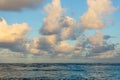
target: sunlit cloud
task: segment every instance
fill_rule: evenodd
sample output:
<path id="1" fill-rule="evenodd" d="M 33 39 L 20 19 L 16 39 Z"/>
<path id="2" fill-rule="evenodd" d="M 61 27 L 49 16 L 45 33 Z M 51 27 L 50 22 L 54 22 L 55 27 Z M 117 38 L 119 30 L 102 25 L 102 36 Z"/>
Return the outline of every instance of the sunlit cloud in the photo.
<path id="1" fill-rule="evenodd" d="M 119 49 L 120 49 L 115 43 L 108 41 L 114 36 L 104 34 L 101 30 L 101 29 L 105 29 L 106 26 L 107 28 L 106 21 L 112 12 L 113 13 L 116 9 L 112 4 L 112 0 L 86 0 L 87 2 L 88 7 L 87 11 L 82 14 L 84 15 L 79 15 L 81 19 L 77 19 L 67 14 L 68 11 L 63 8 L 61 2 L 61 0 L 52 0 L 52 2 L 47 4 L 44 8 L 45 13 L 45 17 L 43 17 L 43 22 L 40 27 L 38 36 L 37 36 L 30 38 L 27 35 L 30 30 L 32 31 L 28 24 L 30 24 L 25 22 L 21 23 L 9 24 L 2 18 L 0 18 L 0 53 L 11 53 L 9 54 L 4 54 L 4 56 L 8 56 L 12 55 L 12 57 L 29 58 L 37 57 L 44 58 L 53 59 L 57 58 L 62 59 L 73 59 L 75 58 L 80 59 L 85 58 L 89 59 L 90 58 L 95 59 L 100 58 L 98 59 L 108 58 L 112 58 L 120 55 L 119 53 Z M 23 0 L 25 1 L 13 0 L 8 1 L 6 0 L 1 0 L 0 3 L 0 10 L 5 11 L 19 11 L 25 8 L 33 8 L 40 4 L 43 0 Z M 96 32 L 91 35 L 92 34 L 87 34 L 87 31 L 91 31 L 89 30 L 93 30 Z"/>
<path id="2" fill-rule="evenodd" d="M 97 46 L 102 46 L 103 44 L 103 39 L 104 41 L 103 36 L 103 34 L 101 32 L 97 31 L 94 36 L 88 36 L 88 39 L 92 45 Z"/>
<path id="3" fill-rule="evenodd" d="M 10 25 L 8 24 L 7 23 L 4 19 L 1 18 L 0 27 L 0 47 L 3 48 L 9 48 L 10 50 L 17 51 L 22 51 L 22 49 L 25 50 L 24 46 L 25 47 L 24 45 L 26 41 L 26 39 L 25 38 L 27 33 L 30 29 L 28 25 L 26 24 L 28 23 L 16 24 L 18 23 Z"/>
<path id="4" fill-rule="evenodd" d="M 56 53 L 59 53 L 57 54 L 61 53 L 65 54 L 66 53 L 72 53 L 74 49 L 74 46 L 70 45 L 69 43 L 65 41 L 61 41 L 59 44 L 54 47 Z"/>
<path id="5" fill-rule="evenodd" d="M 45 8 L 45 10 L 48 15 L 45 19 L 44 17 L 44 21 L 42 29 L 39 31 L 44 35 L 58 34 L 60 32 L 61 26 L 60 27 L 61 23 L 60 21 L 62 18 L 63 10 L 60 3 L 60 0 L 53 0 L 52 4 L 48 4 Z"/>
<path id="6" fill-rule="evenodd" d="M 105 22 L 103 21 L 104 17 L 110 13 L 114 12 L 115 11 L 115 7 L 112 6 L 112 4 L 111 0 L 87 0 L 88 8 L 87 12 L 86 12 L 80 17 L 81 21 L 81 24 L 84 28 L 89 29 L 100 29 L 105 27 Z"/>

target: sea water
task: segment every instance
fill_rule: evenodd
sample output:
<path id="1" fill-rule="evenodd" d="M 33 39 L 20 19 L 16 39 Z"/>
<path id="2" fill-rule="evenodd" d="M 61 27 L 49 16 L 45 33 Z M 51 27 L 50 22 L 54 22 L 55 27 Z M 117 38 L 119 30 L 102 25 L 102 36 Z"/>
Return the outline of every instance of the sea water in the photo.
<path id="1" fill-rule="evenodd" d="M 0 80 L 120 80 L 120 64 L 104 64 L 94 63 L 96 64 L 85 63 L 79 64 L 81 63 L 39 63 L 23 64 L 17 63 L 11 64 L 5 63 L 1 63 L 0 66 Z"/>

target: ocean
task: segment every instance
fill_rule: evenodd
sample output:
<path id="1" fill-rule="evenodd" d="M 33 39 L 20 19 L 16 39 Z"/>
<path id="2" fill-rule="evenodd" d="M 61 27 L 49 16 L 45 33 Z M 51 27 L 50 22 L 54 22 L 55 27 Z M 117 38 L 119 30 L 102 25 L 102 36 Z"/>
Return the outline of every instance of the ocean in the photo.
<path id="1" fill-rule="evenodd" d="M 14 64 L 6 63 L 1 63 L 0 66 L 0 80 L 120 80 L 120 64 L 108 64 L 92 63 L 28 63 L 30 64 L 26 63 L 27 64 L 19 63 L 12 63 Z"/>

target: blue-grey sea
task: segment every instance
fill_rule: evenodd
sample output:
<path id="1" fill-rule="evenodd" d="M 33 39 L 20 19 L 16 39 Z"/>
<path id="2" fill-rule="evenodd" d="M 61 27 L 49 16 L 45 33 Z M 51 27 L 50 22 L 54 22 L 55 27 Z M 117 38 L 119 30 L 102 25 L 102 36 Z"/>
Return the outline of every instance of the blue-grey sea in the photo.
<path id="1" fill-rule="evenodd" d="M 17 63 L 11 64 L 5 63 L 1 63 L 0 66 L 0 80 L 120 80 L 120 64 L 101 64 L 97 63 L 93 64 L 87 63 L 39 63 L 23 64 Z"/>

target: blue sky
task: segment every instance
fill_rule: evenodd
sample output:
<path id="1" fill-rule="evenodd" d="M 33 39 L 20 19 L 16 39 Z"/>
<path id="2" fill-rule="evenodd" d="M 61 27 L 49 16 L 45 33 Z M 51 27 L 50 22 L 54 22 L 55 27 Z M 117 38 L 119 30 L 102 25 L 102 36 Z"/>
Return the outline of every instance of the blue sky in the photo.
<path id="1" fill-rule="evenodd" d="M 93 50 L 92 48 L 95 48 L 96 50 L 96 46 L 100 48 L 104 51 L 101 51 L 99 54 L 100 57 L 103 53 L 106 56 L 110 55 L 114 55 L 110 53 L 115 53 L 115 56 L 111 58 L 111 57 L 107 60 L 112 59 L 114 63 L 114 59 L 118 54 L 117 59 L 118 57 L 119 59 L 120 55 L 118 52 L 116 54 L 116 47 L 119 48 L 119 46 L 115 44 L 118 43 L 120 43 L 120 31 L 119 33 L 120 27 L 119 28 L 120 24 L 120 0 L 101 0 L 101 2 L 104 1 L 102 2 L 106 1 L 106 4 L 103 5 L 103 7 L 111 1 L 111 4 L 106 6 L 111 7 L 117 8 L 109 14 L 106 14 L 106 16 L 100 16 L 100 18 L 106 26 L 104 27 L 106 28 L 99 29 L 99 25 L 98 28 L 92 28 L 89 26 L 90 28 L 91 29 L 87 29 L 86 25 L 82 25 L 82 19 L 81 21 L 80 17 L 83 16 L 83 18 L 85 18 L 84 14 L 87 13 L 88 9 L 89 9 L 88 7 L 87 0 L 68 0 L 70 1 L 64 0 L 60 0 L 60 2 L 61 6 L 56 6 L 59 10 L 59 8 L 64 9 L 65 15 L 64 13 L 64 18 L 65 20 L 67 15 L 68 16 L 70 20 L 75 20 L 77 24 L 81 24 L 80 26 L 79 26 L 81 29 L 81 25 L 85 28 L 85 29 L 86 30 L 79 34 L 84 34 L 87 36 L 86 39 L 87 39 L 85 43 L 88 41 L 88 45 L 87 43 L 86 46 L 91 45 L 91 47 L 90 49 Z M 40 32 L 40 31 L 45 23 L 46 24 L 44 21 L 45 18 L 48 18 L 49 13 L 48 15 L 45 11 L 45 6 L 49 4 L 51 5 L 55 0 L 43 0 L 43 2 L 40 1 L 42 0 L 37 0 L 39 1 L 39 4 L 37 4 L 38 2 L 35 0 L 34 2 L 38 6 L 34 8 L 27 6 L 26 7 L 27 3 L 30 3 L 33 7 L 32 2 L 31 4 L 29 0 L 26 0 L 26 5 L 22 6 L 18 6 L 22 9 L 14 11 L 13 9 L 9 8 L 6 10 L 5 6 L 0 6 L 0 17 L 2 17 L 7 23 L 7 25 L 12 25 L 17 23 L 17 24 L 21 25 L 22 23 L 26 23 L 30 29 L 31 30 L 26 33 L 28 35 L 24 38 L 26 38 L 30 40 L 32 44 L 28 43 L 26 43 L 30 45 L 30 49 L 34 44 L 33 43 L 36 38 L 40 38 L 38 41 L 38 44 L 41 45 L 41 46 L 45 44 L 42 43 L 47 43 L 43 41 L 41 39 L 41 36 L 45 37 L 44 36 L 48 39 L 47 37 L 50 36 L 54 36 L 52 35 L 43 35 L 45 34 Z M 54 57 L 55 59 L 59 57 L 60 56 L 66 56 L 63 58 L 60 57 L 60 62 L 62 58 L 63 59 L 69 59 L 68 63 L 69 61 L 73 59 L 76 59 L 76 61 L 82 60 L 84 61 L 82 62 L 91 60 L 94 61 L 93 56 L 91 55 L 95 55 L 96 58 L 98 53 L 91 54 L 94 53 L 91 51 L 87 54 L 89 55 L 86 55 L 88 49 L 86 50 L 85 50 L 86 47 L 81 46 L 85 49 L 82 49 L 83 51 L 79 50 L 78 53 L 74 54 L 71 50 L 73 46 L 75 50 L 75 46 L 79 40 L 76 39 L 80 37 L 78 37 L 74 40 L 68 39 L 58 41 L 55 45 L 54 43 L 55 48 L 53 49 L 50 49 L 50 51 L 52 50 L 54 51 L 54 53 L 50 53 L 48 50 L 45 49 L 44 52 L 30 53 L 32 52 L 27 51 L 17 52 L 12 49 L 8 47 L 3 47 L 4 43 L 11 44 L 11 42 L 5 42 L 1 40 L 0 45 L 1 51 L 5 50 L 5 52 L 7 48 L 8 52 L 10 50 L 12 57 L 15 57 L 16 60 L 13 60 L 13 62 L 17 60 L 20 57 L 17 57 L 13 56 L 12 53 L 16 53 L 15 54 L 19 53 L 18 56 L 22 54 L 24 59 L 26 58 L 29 59 L 29 56 L 36 57 L 36 55 L 39 55 L 40 60 L 42 56 L 49 60 L 50 59 Z M 64 51 L 62 52 L 53 50 L 57 48 L 62 50 L 63 49 L 61 47 L 59 48 L 58 46 L 64 46 L 63 48 L 69 46 L 71 47 L 68 47 L 72 53 Z M 103 43 L 103 45 L 100 44 L 96 45 L 97 41 L 96 38 L 103 40 L 100 42 Z M 104 40 L 103 36 L 108 36 L 111 38 L 108 40 Z M 5 0 L 6 3 L 3 5 L 9 5 L 10 8 L 12 3 L 7 3 L 7 1 Z M 114 49 L 111 50 L 111 49 L 107 47 L 112 45 L 114 45 Z M 50 57 L 49 54 L 43 54 L 42 55 L 40 54 L 48 51 L 50 54 Z M 103 50 L 104 46 L 108 46 L 106 47 L 108 48 L 104 47 L 109 50 Z M 102 20 L 101 17 L 104 18 L 105 18 L 106 21 Z M 6 58 L 9 60 L 8 56 L 7 58 L 5 53 L 5 58 Z M 60 16 L 58 16 L 54 18 L 60 18 Z M 74 36 L 74 32 L 70 34 Z M 76 57 L 77 54 L 79 57 L 79 59 L 77 58 Z M 60 3 L 57 3 L 57 0 L 56 1 L 56 5 Z M 58 34 L 55 34 L 57 37 L 58 38 Z M 96 2 L 96 4 L 99 4 L 99 2 Z M 57 14 L 62 15 L 59 13 L 54 13 Z M 93 39 L 92 40 L 88 38 L 89 37 Z M 30 57 L 30 61 L 32 61 L 31 58 L 32 57 Z M 40 40 L 41 41 L 41 44 L 39 44 Z M 1 52 L 1 56 L 3 53 L 4 52 Z M 85 57 L 81 56 L 84 55 L 87 57 Z M 102 58 L 102 59 L 103 60 L 107 58 Z M 51 41 L 55 40 L 53 39 L 51 39 Z M 89 59 L 87 56 L 90 56 Z M 83 20 L 83 22 L 87 22 L 85 21 Z M 100 38 L 102 35 L 102 39 Z M 47 45 L 47 46 L 51 46 L 51 45 Z M 68 24 L 70 23 L 65 22 Z M 83 44 L 82 42 L 79 43 Z M 60 11 L 61 13 L 63 12 L 61 11 Z M 51 21 L 49 21 L 50 24 Z M 92 23 L 90 23 L 90 24 L 94 24 Z M 15 41 L 16 44 L 17 41 Z M 99 44 L 100 41 L 98 41 Z M 12 46 L 14 46 L 13 43 Z M 54 28 L 54 23 L 53 26 Z M 49 28 L 48 26 L 47 29 Z M 47 31 L 49 30 L 44 30 Z M 98 32 L 96 31 L 99 30 Z M 23 34 L 22 37 L 24 36 Z M 49 37 L 52 38 L 54 37 Z M 96 43 L 93 42 L 95 42 L 96 40 Z M 14 4 L 14 0 L 13 1 Z M 18 4 L 17 2 L 16 4 Z M 89 25 L 89 21 L 88 23 Z M 0 29 L 2 29 L 1 27 Z M 74 29 L 73 27 L 72 29 Z M 6 32 L 8 32 L 7 30 Z M 4 34 L 6 34 L 5 32 Z M 18 39 L 14 39 L 16 40 Z M 80 41 L 82 41 L 81 39 Z M 89 15 L 89 12 L 88 13 Z M 57 21 L 56 22 L 57 24 Z M 59 21 L 58 22 L 59 24 Z M 65 29 L 66 31 L 66 28 Z M 52 44 L 52 41 L 51 43 Z M 65 43 L 66 42 L 68 43 Z M 105 44 L 106 43 L 108 44 Z M 38 60 L 39 62 L 39 59 Z M 1 61 L 2 63 L 2 60 Z M 7 63 L 7 60 L 6 61 Z"/>
<path id="2" fill-rule="evenodd" d="M 46 1 L 41 5 L 38 8 L 34 9 L 23 9 L 23 10 L 18 12 L 8 11 L 0 11 L 0 15 L 5 19 L 7 20 L 8 24 L 19 23 L 25 22 L 29 24 L 29 26 L 33 27 L 32 28 L 31 35 L 28 36 L 33 37 L 39 34 L 38 31 L 42 25 L 43 19 L 46 16 L 43 7 L 44 9 L 44 6 L 50 2 L 52 1 L 50 0 L 48 0 Z M 67 10 L 66 15 L 73 17 L 77 20 L 79 21 L 80 16 L 87 10 L 87 5 L 86 0 L 82 0 L 74 1 L 76 0 L 67 1 L 61 0 L 61 3 L 62 7 L 66 9 Z M 119 21 L 120 17 L 119 13 L 120 13 L 119 5 L 120 7 L 120 1 L 118 0 L 112 0 L 113 5 L 118 8 L 111 17 L 113 20 L 113 25 L 107 25 L 111 28 L 108 28 L 102 31 L 105 32 L 103 33 L 110 35 L 108 34 L 112 34 L 114 36 L 118 36 L 120 35 L 119 31 L 120 28 L 118 26 L 120 25 Z M 114 32 L 112 31 L 113 29 L 115 30 L 119 30 L 118 31 Z"/>
<path id="3" fill-rule="evenodd" d="M 43 7 L 52 1 L 50 0 L 46 0 L 44 3 L 37 8 L 35 9 L 26 9 L 18 12 L 8 11 L 0 11 L 0 15 L 5 19 L 7 20 L 8 24 L 12 24 L 17 23 L 27 22 L 32 28 L 32 29 L 31 33 L 32 32 L 30 37 L 33 37 L 39 34 L 38 31 L 42 25 L 43 19 L 46 15 L 43 8 L 45 8 Z M 77 1 L 71 0 L 70 2 L 62 0 L 61 0 L 61 4 L 63 7 L 64 8 L 67 10 L 66 15 L 68 15 L 74 17 L 78 20 L 79 20 L 79 16 L 83 14 L 83 12 L 87 9 L 86 2 L 85 0 Z M 79 7 L 79 11 L 78 9 Z"/>

